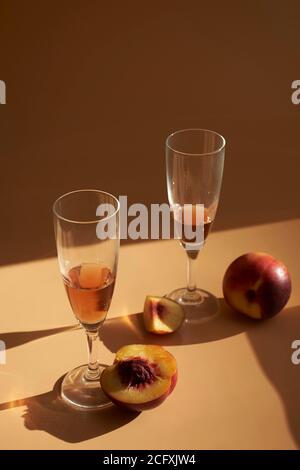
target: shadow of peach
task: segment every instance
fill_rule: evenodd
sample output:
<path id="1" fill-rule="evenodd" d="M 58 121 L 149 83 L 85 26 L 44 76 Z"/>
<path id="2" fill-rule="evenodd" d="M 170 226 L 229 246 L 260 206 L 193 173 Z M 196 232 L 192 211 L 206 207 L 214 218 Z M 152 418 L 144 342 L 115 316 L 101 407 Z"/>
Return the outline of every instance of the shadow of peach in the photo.
<path id="1" fill-rule="evenodd" d="M 106 320 L 100 332 L 100 338 L 110 351 L 115 352 L 121 347 L 126 344 L 138 343 L 155 344 L 163 346 L 185 345 L 201 343 L 213 341 L 225 338 L 239 334 L 249 329 L 255 328 L 256 324 L 251 320 L 245 317 L 240 316 L 230 310 L 223 299 L 220 298 L 220 311 L 218 315 L 207 322 L 191 323 L 184 323 L 182 327 L 174 333 L 167 335 L 158 335 L 147 332 L 143 325 L 143 318 L 142 313 L 137 313 L 118 317 Z"/>
<path id="2" fill-rule="evenodd" d="M 163 346 L 185 345 L 209 342 L 223 339 L 237 335 L 245 331 L 261 368 L 280 396 L 286 413 L 288 423 L 295 442 L 300 448 L 300 364 L 298 367 L 292 364 L 291 359 L 292 352 L 291 345 L 295 339 L 300 339 L 300 306 L 284 309 L 280 314 L 266 321 L 258 322 L 236 314 L 225 303 L 224 299 L 219 299 L 221 307 L 220 314 L 206 323 L 186 324 L 173 334 L 160 336 L 146 332 L 143 326 L 142 312 L 107 320 L 100 333 L 101 340 L 110 351 L 115 352 L 125 344 L 136 343 L 157 344 Z"/>
<path id="3" fill-rule="evenodd" d="M 292 350 L 291 345 L 294 340 L 300 338 L 300 306 L 287 308 L 277 316 L 264 322 L 256 322 L 238 315 L 228 308 L 223 299 L 219 299 L 221 307 L 220 314 L 208 322 L 190 325 L 186 324 L 179 330 L 171 335 L 159 336 L 146 332 L 143 326 L 142 314 L 138 313 L 106 320 L 100 333 L 100 338 L 110 351 L 115 352 L 125 344 L 137 343 L 156 344 L 167 346 L 184 345 L 202 343 L 220 340 L 245 332 L 263 372 L 274 387 L 278 392 L 284 406 L 288 423 L 296 444 L 300 448 L 300 366 L 293 365 L 291 361 Z M 79 412 L 65 405 L 60 398 L 60 389 L 62 377 L 54 385 L 53 390 L 42 394 L 0 404 L 0 411 L 21 406 L 27 406 L 23 416 L 25 427 L 30 430 L 42 430 L 61 440 L 71 443 L 77 443 L 103 435 L 127 424 L 138 416 L 138 413 L 129 412 L 112 406 L 96 412 L 86 413 Z M 32 332 L 25 332 L 7 333 L 8 347 L 14 347 L 45 336 L 65 331 L 75 327 L 70 327 Z"/>
<path id="4" fill-rule="evenodd" d="M 284 405 L 287 419 L 291 432 L 298 447 L 300 447 L 300 366 L 294 365 L 291 360 L 292 351 L 291 344 L 296 339 L 300 339 L 300 306 L 285 309 L 277 316 L 267 321 L 259 323 L 256 328 L 249 329 L 247 332 L 248 339 L 263 371 L 268 379 L 277 391 Z"/>
<path id="5" fill-rule="evenodd" d="M 0 411 L 22 406 L 26 406 L 23 416 L 24 421 L 24 425 L 29 431 L 37 430 L 46 432 L 59 439 L 69 443 L 77 443 L 101 436 L 125 425 L 137 417 L 139 413 L 124 410 L 120 409 L 113 405 L 98 411 L 84 412 L 78 411 L 64 404 L 60 397 L 60 389 L 63 376 L 55 384 L 53 390 L 42 394 L 0 404 Z"/>

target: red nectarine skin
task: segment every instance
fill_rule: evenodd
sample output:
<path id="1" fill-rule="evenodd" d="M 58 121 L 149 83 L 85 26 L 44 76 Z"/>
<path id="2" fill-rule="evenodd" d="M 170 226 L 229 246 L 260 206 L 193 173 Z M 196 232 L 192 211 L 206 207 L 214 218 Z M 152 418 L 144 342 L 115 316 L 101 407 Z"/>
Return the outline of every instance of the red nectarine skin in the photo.
<path id="1" fill-rule="evenodd" d="M 175 387 L 177 383 L 178 377 L 178 371 L 176 370 L 175 374 L 172 376 L 171 381 L 170 387 L 166 393 L 158 398 L 144 403 L 136 404 L 124 403 L 118 400 L 116 400 L 111 396 L 104 391 L 110 400 L 115 404 L 125 409 L 128 409 L 132 411 L 136 411 L 140 412 L 152 409 L 158 406 L 163 403 L 170 394 L 171 394 Z"/>
<path id="2" fill-rule="evenodd" d="M 178 371 L 177 369 L 175 373 L 172 377 L 171 383 L 169 391 L 169 395 L 171 394 L 175 387 L 177 383 L 178 379 Z"/>
<path id="3" fill-rule="evenodd" d="M 235 292 L 243 293 L 249 304 L 256 302 L 259 305 L 261 318 L 274 316 L 286 305 L 291 293 L 291 278 L 285 265 L 273 257 L 263 253 L 249 253 L 239 257 L 228 267 L 223 280 L 223 288 L 224 298 L 233 309 L 239 310 L 238 306 L 233 304 L 231 294 Z"/>

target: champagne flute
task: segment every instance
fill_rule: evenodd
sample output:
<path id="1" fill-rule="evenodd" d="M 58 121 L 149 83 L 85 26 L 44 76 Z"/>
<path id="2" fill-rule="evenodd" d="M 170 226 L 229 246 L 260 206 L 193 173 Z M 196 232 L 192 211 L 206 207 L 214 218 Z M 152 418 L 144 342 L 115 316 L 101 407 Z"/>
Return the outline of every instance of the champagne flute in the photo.
<path id="1" fill-rule="evenodd" d="M 100 386 L 100 377 L 103 367 L 98 360 L 99 330 L 103 324 L 109 309 L 114 289 L 117 270 L 120 239 L 119 234 L 119 202 L 114 196 L 102 191 L 89 189 L 70 192 L 57 199 L 53 206 L 55 232 L 58 258 L 60 270 L 71 307 L 75 316 L 86 332 L 88 345 L 89 357 L 88 365 L 80 366 L 68 373 L 62 382 L 61 395 L 64 401 L 75 407 L 87 410 L 98 409 L 110 404 L 109 400 L 104 394 Z M 109 227 L 107 238 L 100 236 L 104 231 L 104 226 Z"/>
<path id="2" fill-rule="evenodd" d="M 187 321 L 199 321 L 215 315 L 218 310 L 218 303 L 215 297 L 205 291 L 198 288 L 196 282 L 198 254 L 203 246 L 209 233 L 217 211 L 222 179 L 225 151 L 225 139 L 219 134 L 213 131 L 201 129 L 185 129 L 173 133 L 166 139 L 166 167 L 168 198 L 176 222 L 183 225 L 183 230 L 185 234 L 185 220 L 189 219 L 195 234 L 199 228 L 202 232 L 203 243 L 193 243 L 193 239 L 188 240 L 182 235 L 181 243 L 186 252 L 188 261 L 188 272 L 187 287 L 176 289 L 167 296 L 183 305 L 186 311 Z M 199 224 L 195 222 L 198 208 L 202 208 L 202 220 Z M 187 210 L 191 214 L 186 214 Z"/>

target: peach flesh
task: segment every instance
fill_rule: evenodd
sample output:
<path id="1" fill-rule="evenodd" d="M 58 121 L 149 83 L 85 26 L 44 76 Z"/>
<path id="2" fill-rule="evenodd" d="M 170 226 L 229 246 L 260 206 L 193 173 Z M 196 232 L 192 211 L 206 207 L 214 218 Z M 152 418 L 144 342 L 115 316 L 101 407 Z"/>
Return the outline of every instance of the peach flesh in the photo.
<path id="1" fill-rule="evenodd" d="M 163 395 L 157 398 L 147 402 L 139 404 L 136 404 L 124 403 L 120 401 L 115 399 L 110 395 L 108 393 L 108 396 L 113 403 L 121 408 L 133 411 L 137 411 L 140 412 L 149 410 L 154 408 L 158 406 L 163 403 L 170 394 L 171 394 L 175 387 L 177 383 L 178 377 L 178 371 L 176 371 L 171 380 L 171 382 L 169 390 Z"/>
<path id="2" fill-rule="evenodd" d="M 145 300 L 144 307 L 143 316 L 145 329 L 151 333 L 159 334 L 160 335 L 172 333 L 180 328 L 185 318 L 185 313 L 182 307 L 176 302 L 170 299 L 163 297 L 151 296 L 147 296 Z"/>
<path id="3" fill-rule="evenodd" d="M 166 311 L 166 310 L 163 304 L 159 302 L 156 305 L 155 309 L 157 314 L 160 318 L 163 316 Z"/>
<path id="4" fill-rule="evenodd" d="M 177 381 L 177 366 L 175 358 L 167 351 L 160 346 L 154 345 L 136 345 L 132 344 L 127 346 L 123 346 L 116 354 L 115 360 L 112 366 L 107 367 L 103 372 L 100 380 L 103 391 L 109 397 L 111 401 L 117 405 L 130 410 L 139 411 L 147 410 L 155 407 L 162 403 L 170 394 L 173 390 Z"/>

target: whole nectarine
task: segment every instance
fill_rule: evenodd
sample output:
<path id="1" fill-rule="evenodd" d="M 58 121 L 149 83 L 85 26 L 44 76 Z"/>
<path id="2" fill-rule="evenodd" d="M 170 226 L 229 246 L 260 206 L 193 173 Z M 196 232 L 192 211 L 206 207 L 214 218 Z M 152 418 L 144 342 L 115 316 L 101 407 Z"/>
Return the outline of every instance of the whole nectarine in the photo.
<path id="1" fill-rule="evenodd" d="M 286 266 L 271 255 L 264 253 L 257 252 L 244 254 L 232 262 L 225 273 L 223 281 L 223 290 L 224 298 L 231 308 L 248 316 L 255 319 L 261 319 L 271 317 L 280 312 L 286 304 L 290 296 L 291 290 L 291 279 Z"/>

